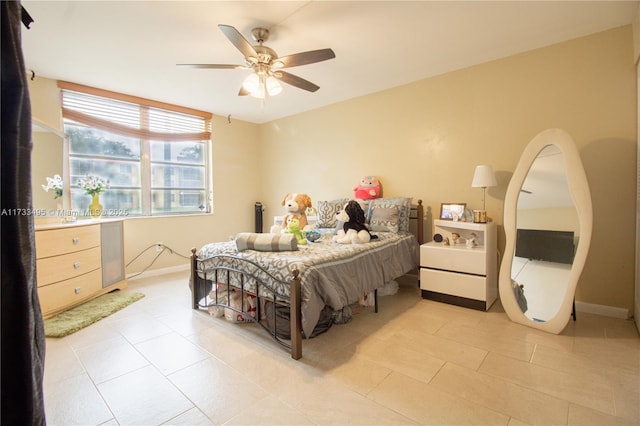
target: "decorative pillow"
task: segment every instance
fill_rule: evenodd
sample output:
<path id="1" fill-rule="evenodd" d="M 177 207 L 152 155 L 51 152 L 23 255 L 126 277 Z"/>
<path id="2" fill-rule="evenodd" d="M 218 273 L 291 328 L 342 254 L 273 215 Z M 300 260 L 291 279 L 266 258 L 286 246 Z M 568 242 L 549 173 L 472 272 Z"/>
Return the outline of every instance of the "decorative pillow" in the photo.
<path id="1" fill-rule="evenodd" d="M 370 231 L 383 231 L 397 233 L 399 229 L 399 209 L 396 205 L 389 207 L 373 207 L 371 211 Z"/>
<path id="2" fill-rule="evenodd" d="M 371 210 L 379 208 L 391 208 L 395 205 L 398 209 L 398 232 L 409 232 L 409 228 L 411 204 L 412 198 L 410 197 L 396 197 L 392 198 L 380 198 L 371 200 Z"/>
<path id="3" fill-rule="evenodd" d="M 354 199 L 360 204 L 365 214 L 365 223 L 368 224 L 370 223 L 371 213 L 371 200 Z"/>
<path id="4" fill-rule="evenodd" d="M 239 233 L 235 240 L 238 251 L 250 250 L 263 251 L 293 251 L 298 250 L 298 242 L 293 234 L 280 234 L 258 233 Z"/>
<path id="5" fill-rule="evenodd" d="M 316 226 L 318 228 L 335 228 L 337 223 L 337 219 L 336 215 L 344 206 L 344 205 L 348 200 L 347 198 L 343 198 L 330 201 L 317 201 L 318 219 Z"/>

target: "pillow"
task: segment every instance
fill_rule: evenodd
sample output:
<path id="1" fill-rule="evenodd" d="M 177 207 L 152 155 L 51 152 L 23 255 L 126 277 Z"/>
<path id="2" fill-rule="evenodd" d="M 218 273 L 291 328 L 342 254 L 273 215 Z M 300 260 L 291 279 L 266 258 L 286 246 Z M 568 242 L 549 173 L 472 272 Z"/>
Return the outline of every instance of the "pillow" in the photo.
<path id="1" fill-rule="evenodd" d="M 354 199 L 360 204 L 360 205 L 363 210 L 365 214 L 365 223 L 368 224 L 370 223 L 371 213 L 370 211 L 371 207 L 371 200 Z"/>
<path id="2" fill-rule="evenodd" d="M 410 214 L 412 197 L 395 197 L 393 198 L 380 198 L 371 200 L 371 210 L 378 208 L 391 208 L 395 205 L 398 209 L 398 232 L 409 232 Z"/>
<path id="3" fill-rule="evenodd" d="M 371 211 L 370 231 L 392 232 L 397 233 L 399 229 L 399 207 L 394 205 L 390 207 L 373 207 Z"/>
<path id="4" fill-rule="evenodd" d="M 335 228 L 337 223 L 337 219 L 336 215 L 344 206 L 344 205 L 348 200 L 347 198 L 343 198 L 330 201 L 317 201 L 318 219 L 316 226 L 318 228 Z"/>
<path id="5" fill-rule="evenodd" d="M 238 251 L 250 250 L 263 251 L 293 251 L 298 250 L 298 242 L 293 234 L 280 234 L 258 233 L 239 233 L 235 240 Z"/>

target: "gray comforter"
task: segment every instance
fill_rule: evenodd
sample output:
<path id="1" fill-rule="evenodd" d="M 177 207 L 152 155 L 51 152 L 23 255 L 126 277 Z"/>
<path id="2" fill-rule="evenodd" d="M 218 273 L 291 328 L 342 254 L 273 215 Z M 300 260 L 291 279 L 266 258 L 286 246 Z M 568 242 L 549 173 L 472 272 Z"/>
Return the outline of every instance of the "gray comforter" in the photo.
<path id="1" fill-rule="evenodd" d="M 300 273 L 302 293 L 302 325 L 305 335 L 310 336 L 325 304 L 336 310 L 357 302 L 360 297 L 417 267 L 419 256 L 419 245 L 414 235 L 406 233 L 377 232 L 378 239 L 364 244 L 340 244 L 332 242 L 330 234 L 324 234 L 316 243 L 310 243 L 296 251 L 276 252 L 261 252 L 250 250 L 238 252 L 234 241 L 207 244 L 199 250 L 198 256 L 201 261 L 201 272 L 216 266 L 216 261 L 206 259 L 217 254 L 227 254 L 254 261 L 276 278 L 288 283 L 292 276 L 292 271 L 297 269 Z M 271 281 L 269 284 L 281 295 L 288 296 L 289 292 L 288 285 Z M 255 292 L 255 284 L 249 282 L 244 284 L 247 291 Z M 265 281 L 269 281 L 266 274 Z"/>

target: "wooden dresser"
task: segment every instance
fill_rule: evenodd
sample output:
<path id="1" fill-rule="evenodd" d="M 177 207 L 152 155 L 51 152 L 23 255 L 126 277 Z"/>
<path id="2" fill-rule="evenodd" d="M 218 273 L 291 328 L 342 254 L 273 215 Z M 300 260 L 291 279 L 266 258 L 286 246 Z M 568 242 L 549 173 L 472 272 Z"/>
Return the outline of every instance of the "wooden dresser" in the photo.
<path id="1" fill-rule="evenodd" d="M 55 223 L 36 223 L 35 234 L 37 266 L 37 279 L 38 293 L 43 317 L 49 317 L 105 293 L 118 289 L 123 289 L 127 286 L 124 269 L 123 226 L 122 220 L 85 220 L 67 224 Z"/>

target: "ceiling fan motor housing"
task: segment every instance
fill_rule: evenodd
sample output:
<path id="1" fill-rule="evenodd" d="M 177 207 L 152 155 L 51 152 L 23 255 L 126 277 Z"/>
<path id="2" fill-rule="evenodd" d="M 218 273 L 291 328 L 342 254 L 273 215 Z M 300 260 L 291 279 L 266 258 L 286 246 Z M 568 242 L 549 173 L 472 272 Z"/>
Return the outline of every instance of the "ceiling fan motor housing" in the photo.
<path id="1" fill-rule="evenodd" d="M 267 41 L 269 38 L 270 33 L 268 29 L 257 27 L 259 28 L 254 28 L 251 33 L 252 35 L 253 40 L 260 44 Z"/>

